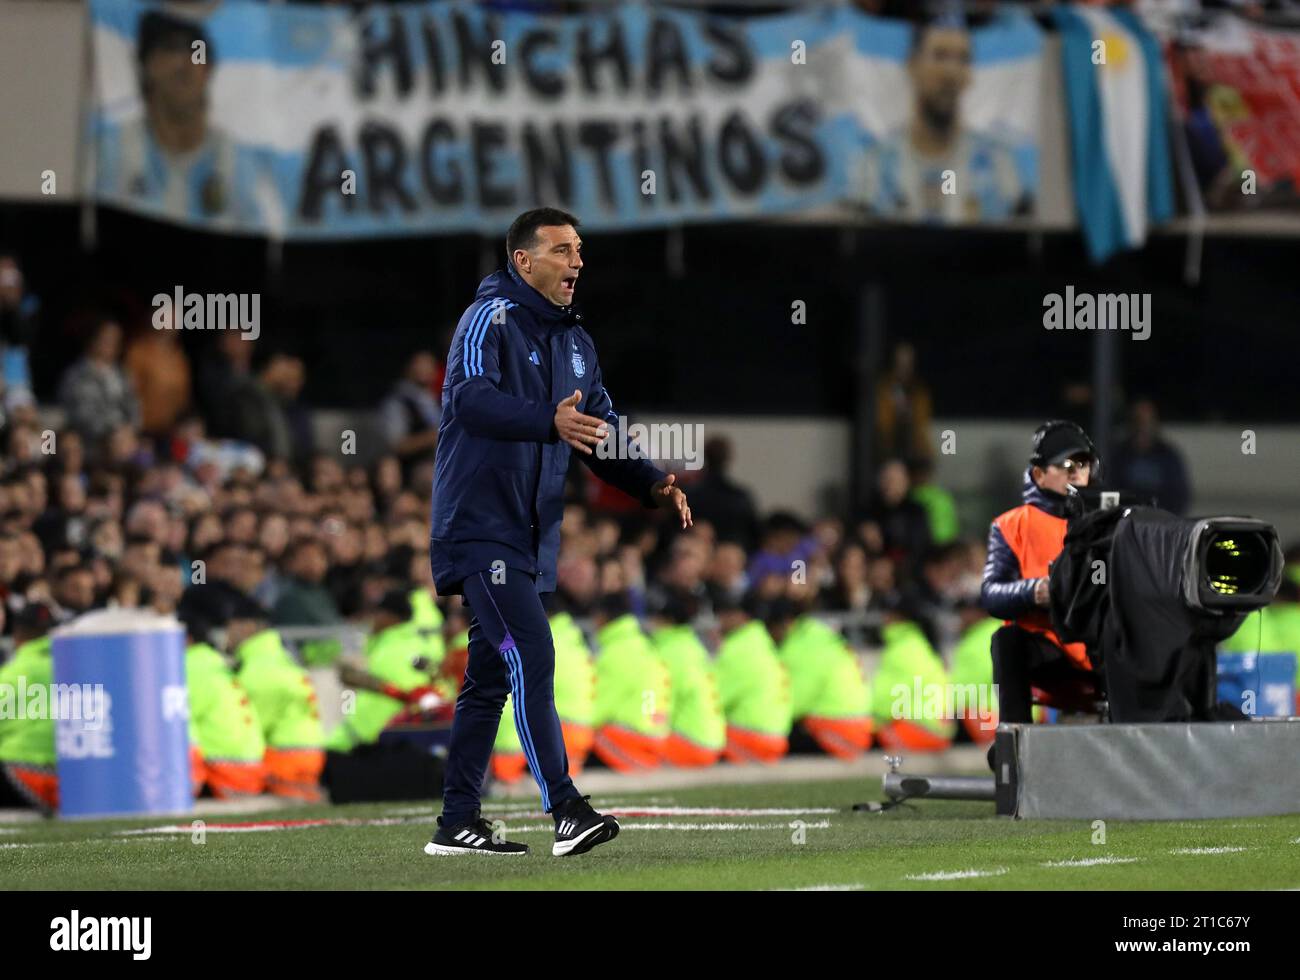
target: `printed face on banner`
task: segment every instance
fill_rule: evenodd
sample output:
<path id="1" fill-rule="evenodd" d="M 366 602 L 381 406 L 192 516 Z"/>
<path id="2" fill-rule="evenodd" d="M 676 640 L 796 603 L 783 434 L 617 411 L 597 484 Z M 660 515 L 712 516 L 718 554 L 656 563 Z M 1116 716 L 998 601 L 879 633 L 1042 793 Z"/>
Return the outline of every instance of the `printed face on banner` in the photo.
<path id="1" fill-rule="evenodd" d="M 943 225 L 997 222 L 1032 213 L 1037 190 L 1038 158 L 1038 96 L 1042 66 L 1042 33 L 1031 19 L 1011 11 L 983 27 L 969 29 L 960 22 L 945 20 L 918 26 L 856 14 L 856 57 L 848 64 L 851 90 L 870 94 L 855 103 L 859 138 L 850 163 L 848 201 L 875 217 Z"/>

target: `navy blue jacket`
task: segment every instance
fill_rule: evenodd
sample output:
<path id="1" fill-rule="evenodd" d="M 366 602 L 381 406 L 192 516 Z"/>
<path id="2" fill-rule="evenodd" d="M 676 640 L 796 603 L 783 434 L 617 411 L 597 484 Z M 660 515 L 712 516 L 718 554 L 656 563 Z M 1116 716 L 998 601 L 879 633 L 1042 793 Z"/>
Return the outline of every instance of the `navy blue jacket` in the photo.
<path id="1" fill-rule="evenodd" d="M 980 605 L 993 616 L 1011 621 L 1036 608 L 1033 597 L 1035 578 L 1023 578 L 1018 557 L 1004 538 L 995 520 L 990 528 L 986 561 L 983 573 L 980 598 Z M 1024 504 L 1036 507 L 1056 517 L 1065 516 L 1066 496 L 1040 487 L 1032 480 L 1031 468 L 1027 468 L 1023 476 L 1022 497 Z"/>
<path id="2" fill-rule="evenodd" d="M 538 592 L 554 591 L 564 501 L 563 488 L 572 448 L 558 437 L 553 424 L 556 405 L 578 389 L 584 394 L 577 410 L 607 422 L 612 445 L 623 439 L 611 399 L 604 386 L 594 344 L 573 307 L 554 305 L 524 281 L 511 264 L 481 281 L 474 301 L 460 319 L 447 358 L 432 499 L 430 560 L 439 594 L 458 594 L 466 576 L 501 565 L 537 576 Z M 644 459 L 601 458 L 594 453 L 578 455 L 598 477 L 652 507 L 649 490 L 667 475 Z"/>

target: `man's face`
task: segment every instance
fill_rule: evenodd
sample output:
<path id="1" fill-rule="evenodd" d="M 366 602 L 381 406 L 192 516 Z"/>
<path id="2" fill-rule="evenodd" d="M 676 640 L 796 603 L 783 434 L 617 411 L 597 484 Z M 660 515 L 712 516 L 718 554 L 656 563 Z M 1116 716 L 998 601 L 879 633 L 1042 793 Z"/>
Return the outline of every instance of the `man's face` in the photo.
<path id="1" fill-rule="evenodd" d="M 328 560 L 323 548 L 316 543 L 299 548 L 293 558 L 291 572 L 295 577 L 312 584 L 318 584 L 323 580 L 328 569 Z"/>
<path id="2" fill-rule="evenodd" d="M 143 66 L 147 99 L 170 113 L 179 114 L 199 113 L 203 110 L 209 66 L 205 63 L 195 64 L 191 50 L 187 47 L 177 46 L 156 50 L 149 55 Z"/>
<path id="3" fill-rule="evenodd" d="M 578 277 L 583 264 L 581 253 L 582 242 L 572 225 L 558 226 L 542 226 L 537 230 L 538 244 L 531 250 L 516 249 L 513 258 L 516 268 L 524 279 L 548 300 L 559 306 L 566 306 L 572 303 Z"/>
<path id="4" fill-rule="evenodd" d="M 80 613 L 90 609 L 94 604 L 95 588 L 94 574 L 88 569 L 82 569 L 64 576 L 60 583 L 57 600 L 61 606 L 74 612 Z"/>
<path id="5" fill-rule="evenodd" d="M 220 548 L 212 557 L 208 564 L 206 572 L 209 580 L 234 584 L 238 582 L 245 555 L 245 550 L 242 546 L 228 545 Z"/>
<path id="6" fill-rule="evenodd" d="M 95 336 L 90 353 L 96 359 L 106 363 L 115 362 L 120 354 L 122 333 L 120 326 L 112 321 L 103 324 Z"/>
<path id="7" fill-rule="evenodd" d="M 950 126 L 957 116 L 960 97 L 971 81 L 971 45 L 969 36 L 964 30 L 954 27 L 927 28 L 923 38 L 912 56 L 909 67 L 913 85 L 920 108 L 928 120 L 937 125 Z"/>
<path id="8" fill-rule="evenodd" d="M 434 356 L 428 352 L 420 352 L 413 356 L 408 366 L 408 375 L 411 380 L 423 386 L 428 386 L 433 380 L 436 374 L 437 366 Z"/>
<path id="9" fill-rule="evenodd" d="M 909 488 L 909 481 L 906 467 L 900 461 L 892 461 L 881 468 L 879 479 L 879 487 L 882 499 L 889 506 L 897 506 L 907 495 Z"/>
<path id="10" fill-rule="evenodd" d="M 14 538 L 0 541 L 0 582 L 9 583 L 13 582 L 22 569 L 22 554 L 18 540 Z"/>
<path id="11" fill-rule="evenodd" d="M 1045 468 L 1034 467 L 1033 474 L 1039 487 L 1064 495 L 1068 486 L 1083 487 L 1088 486 L 1091 474 L 1091 462 L 1087 457 L 1079 456 L 1070 459 L 1059 465 L 1051 464 Z"/>
<path id="12" fill-rule="evenodd" d="M 0 259 L 0 305 L 15 306 L 21 301 L 23 289 L 23 279 L 21 270 L 13 258 L 7 256 Z"/>

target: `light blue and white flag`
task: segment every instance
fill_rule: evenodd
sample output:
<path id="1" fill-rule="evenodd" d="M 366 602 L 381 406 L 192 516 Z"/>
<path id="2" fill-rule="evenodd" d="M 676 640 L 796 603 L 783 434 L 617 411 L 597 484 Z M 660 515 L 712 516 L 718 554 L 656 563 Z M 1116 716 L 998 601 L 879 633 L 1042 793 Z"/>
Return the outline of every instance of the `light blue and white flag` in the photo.
<path id="1" fill-rule="evenodd" d="M 1099 263 L 1118 251 L 1143 245 L 1150 225 L 1167 220 L 1173 213 L 1173 179 L 1168 141 L 1166 80 L 1159 44 L 1131 12 L 1113 7 L 1074 6 L 1059 8 L 1054 13 L 1062 38 L 1062 52 L 1071 137 L 1075 199 L 1089 255 Z"/>

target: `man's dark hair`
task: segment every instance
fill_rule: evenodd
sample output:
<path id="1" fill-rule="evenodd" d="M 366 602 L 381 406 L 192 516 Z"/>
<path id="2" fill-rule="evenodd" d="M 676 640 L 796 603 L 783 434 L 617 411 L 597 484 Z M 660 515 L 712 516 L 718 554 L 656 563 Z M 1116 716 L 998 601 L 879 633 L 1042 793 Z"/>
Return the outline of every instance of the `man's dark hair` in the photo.
<path id="1" fill-rule="evenodd" d="M 74 565 L 68 565 L 60 567 L 55 574 L 55 580 L 56 584 L 61 584 L 73 575 L 85 573 L 93 575 L 93 570 L 86 564 L 79 563 Z"/>
<path id="2" fill-rule="evenodd" d="M 507 233 L 506 240 L 507 259 L 512 260 L 514 251 L 518 249 L 530 250 L 538 244 L 537 230 L 541 227 L 571 225 L 576 229 L 580 223 L 577 217 L 560 209 L 552 207 L 541 207 L 524 212 L 513 221 Z"/>
<path id="3" fill-rule="evenodd" d="M 287 566 L 293 562 L 301 552 L 312 547 L 319 548 L 328 556 L 328 550 L 323 542 L 314 536 L 302 535 L 291 540 L 285 548 L 281 557 L 282 563 Z"/>
<path id="4" fill-rule="evenodd" d="M 244 545 L 231 539 L 223 538 L 209 544 L 209 545 L 203 553 L 202 558 L 207 564 L 216 559 L 220 553 L 229 549 L 243 549 Z"/>
<path id="5" fill-rule="evenodd" d="M 791 532 L 804 535 L 809 532 L 808 526 L 796 515 L 787 511 L 775 511 L 764 520 L 763 531 L 764 535 L 781 532 Z"/>
<path id="6" fill-rule="evenodd" d="M 729 439 L 723 436 L 713 436 L 706 440 L 703 450 L 706 469 L 710 472 L 718 475 L 725 474 L 729 467 L 732 456 L 732 445 Z"/>
<path id="7" fill-rule="evenodd" d="M 700 597 L 684 589 L 674 588 L 666 591 L 654 599 L 652 613 L 675 624 L 689 624 L 700 614 Z"/>
<path id="8" fill-rule="evenodd" d="M 137 35 L 137 59 L 142 68 L 149 56 L 157 50 L 166 50 L 192 52 L 193 41 L 202 41 L 205 49 L 205 59 L 208 65 L 215 64 L 215 52 L 210 39 L 203 26 L 199 23 L 160 11 L 147 11 L 140 19 Z"/>

